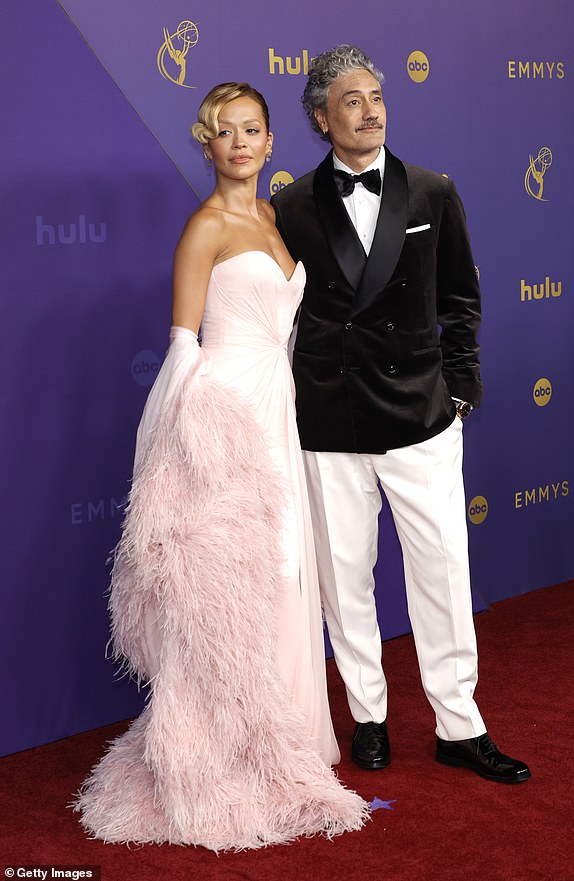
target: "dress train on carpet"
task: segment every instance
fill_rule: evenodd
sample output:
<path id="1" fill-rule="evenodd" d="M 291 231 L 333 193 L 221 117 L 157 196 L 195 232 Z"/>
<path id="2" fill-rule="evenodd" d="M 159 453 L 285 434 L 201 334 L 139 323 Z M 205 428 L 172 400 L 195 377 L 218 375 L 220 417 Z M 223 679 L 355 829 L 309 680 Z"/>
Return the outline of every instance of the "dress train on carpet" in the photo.
<path id="1" fill-rule="evenodd" d="M 143 714 L 113 743 L 84 784 L 74 806 L 90 835 L 108 842 L 147 842 L 201 845 L 214 851 L 256 848 L 322 832 L 329 837 L 361 827 L 368 815 L 368 805 L 355 793 L 345 788 L 309 744 L 304 714 L 293 706 L 275 667 L 276 598 L 281 588 L 280 529 L 282 484 L 270 462 L 260 430 L 245 404 L 205 375 L 187 377 L 164 408 L 136 469 L 121 539 L 115 553 L 110 600 L 114 653 L 134 676 L 150 683 L 149 699 Z"/>

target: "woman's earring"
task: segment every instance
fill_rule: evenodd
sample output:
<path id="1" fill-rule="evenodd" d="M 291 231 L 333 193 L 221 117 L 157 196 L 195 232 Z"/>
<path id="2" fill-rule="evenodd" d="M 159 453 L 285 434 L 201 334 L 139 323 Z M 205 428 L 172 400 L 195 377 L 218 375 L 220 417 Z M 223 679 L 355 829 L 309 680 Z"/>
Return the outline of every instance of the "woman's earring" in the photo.
<path id="1" fill-rule="evenodd" d="M 208 166 L 211 167 L 212 165 L 212 159 L 206 151 L 204 151 L 204 157 L 206 161 Z"/>
<path id="2" fill-rule="evenodd" d="M 266 155 L 266 162 L 270 162 L 272 158 L 272 151 L 269 151 Z"/>

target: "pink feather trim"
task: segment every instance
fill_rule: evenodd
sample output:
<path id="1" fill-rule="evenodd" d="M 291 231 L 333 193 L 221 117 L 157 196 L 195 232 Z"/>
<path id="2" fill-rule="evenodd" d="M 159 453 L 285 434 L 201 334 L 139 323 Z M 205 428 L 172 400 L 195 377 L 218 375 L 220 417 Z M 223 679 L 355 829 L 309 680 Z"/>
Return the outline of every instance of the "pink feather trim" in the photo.
<path id="1" fill-rule="evenodd" d="M 276 625 L 274 607 L 280 584 L 279 530 L 282 490 L 256 421 L 242 401 L 207 377 L 186 380 L 162 412 L 134 478 L 122 536 L 115 553 L 110 602 L 114 653 L 139 680 L 151 679 L 149 701 L 143 714 L 113 744 L 85 782 L 74 806 L 91 836 L 110 842 L 161 842 L 202 845 L 215 851 L 261 847 L 319 833 L 331 836 L 362 827 L 369 808 L 357 794 L 344 788 L 315 752 L 307 747 L 309 737 L 302 713 L 292 705 L 277 672 L 274 651 Z"/>

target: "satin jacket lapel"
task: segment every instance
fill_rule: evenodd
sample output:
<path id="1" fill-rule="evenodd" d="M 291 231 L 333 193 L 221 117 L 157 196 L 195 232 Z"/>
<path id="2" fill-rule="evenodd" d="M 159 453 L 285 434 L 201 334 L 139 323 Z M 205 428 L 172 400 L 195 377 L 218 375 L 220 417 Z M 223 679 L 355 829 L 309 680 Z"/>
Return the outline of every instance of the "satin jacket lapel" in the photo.
<path id="1" fill-rule="evenodd" d="M 345 277 L 354 290 L 358 290 L 366 262 L 366 255 L 359 238 L 340 197 L 333 178 L 333 169 L 332 150 L 317 168 L 313 183 L 315 202 L 329 244 Z"/>
<path id="2" fill-rule="evenodd" d="M 354 315 L 368 307 L 386 286 L 397 264 L 404 242 L 408 216 L 408 188 L 406 172 L 403 163 L 385 148 L 386 152 L 383 191 L 376 231 L 360 284 L 358 294 L 353 303 L 352 314 Z"/>

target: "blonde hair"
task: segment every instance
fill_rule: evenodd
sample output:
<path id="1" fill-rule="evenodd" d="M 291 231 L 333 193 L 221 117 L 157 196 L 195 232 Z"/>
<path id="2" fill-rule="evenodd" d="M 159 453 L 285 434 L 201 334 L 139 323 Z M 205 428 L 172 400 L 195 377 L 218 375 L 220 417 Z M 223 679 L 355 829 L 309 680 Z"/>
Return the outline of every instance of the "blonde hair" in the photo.
<path id="1" fill-rule="evenodd" d="M 218 117 L 223 106 L 234 99 L 241 97 L 249 97 L 258 103 L 262 111 L 267 131 L 269 131 L 269 111 L 266 101 L 260 93 L 247 83 L 228 82 L 220 84 L 212 88 L 201 103 L 198 112 L 198 121 L 191 126 L 191 134 L 197 141 L 205 147 L 209 140 L 216 138 L 218 134 Z"/>

